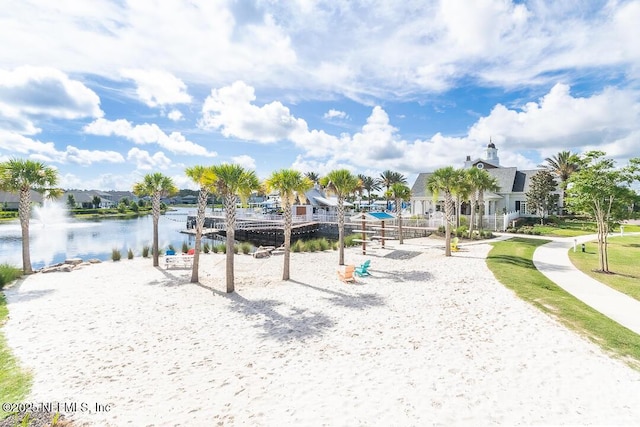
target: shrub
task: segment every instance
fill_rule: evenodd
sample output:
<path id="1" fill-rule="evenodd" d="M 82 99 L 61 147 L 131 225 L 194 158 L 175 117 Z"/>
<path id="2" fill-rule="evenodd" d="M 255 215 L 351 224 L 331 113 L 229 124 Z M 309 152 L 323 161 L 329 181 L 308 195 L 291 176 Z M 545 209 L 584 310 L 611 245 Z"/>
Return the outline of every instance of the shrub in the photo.
<path id="1" fill-rule="evenodd" d="M 226 248 L 226 243 L 221 243 L 223 244 L 218 245 L 218 249 L 219 248 L 221 253 L 226 253 L 227 247 Z"/>
<path id="2" fill-rule="evenodd" d="M 207 254 L 210 252 L 210 247 L 208 242 L 205 242 L 203 246 L 203 251 L 206 255 Z"/>
<path id="3" fill-rule="evenodd" d="M 149 250 L 150 250 L 149 246 L 145 245 L 142 250 L 142 256 L 143 258 L 147 258 L 149 255 Z"/>
<path id="4" fill-rule="evenodd" d="M 332 240 L 331 245 L 332 250 L 338 250 L 338 243 L 337 241 L 333 241 Z"/>
<path id="5" fill-rule="evenodd" d="M 218 253 L 220 249 L 220 245 L 213 245 L 211 249 L 213 253 Z"/>
<path id="6" fill-rule="evenodd" d="M 444 226 L 439 226 L 437 232 L 437 233 L 442 234 L 444 234 L 446 231 L 446 227 Z"/>
<path id="7" fill-rule="evenodd" d="M 460 226 L 467 226 L 468 224 L 468 220 L 466 216 L 460 216 Z"/>
<path id="8" fill-rule="evenodd" d="M 307 240 L 309 241 L 305 242 L 305 246 L 306 250 L 310 252 L 314 252 L 318 250 L 319 249 L 319 245 L 317 240 L 313 239 L 314 240 Z"/>
<path id="9" fill-rule="evenodd" d="M 330 244 L 327 240 L 326 238 L 319 238 L 318 241 L 319 250 L 324 251 L 329 249 L 330 248 Z"/>
<path id="10" fill-rule="evenodd" d="M 187 243 L 188 242 L 183 242 L 182 245 L 182 253 L 187 253 L 189 249 L 189 247 Z"/>
<path id="11" fill-rule="evenodd" d="M 249 254 L 253 246 L 251 243 L 247 242 L 243 242 L 240 244 L 240 248 L 243 254 Z"/>
<path id="12" fill-rule="evenodd" d="M 0 264 L 0 290 L 7 284 L 20 277 L 21 275 L 21 270 L 8 264 L 4 263 L 5 264 Z"/>
<path id="13" fill-rule="evenodd" d="M 239 252 L 239 245 L 235 245 L 234 244 L 233 249 L 234 254 L 238 254 Z"/>
<path id="14" fill-rule="evenodd" d="M 456 237 L 462 237 L 466 236 L 468 232 L 468 228 L 466 225 L 462 225 L 455 230 L 455 233 Z"/>
<path id="15" fill-rule="evenodd" d="M 358 243 L 353 241 L 355 240 L 353 239 L 357 239 L 361 237 L 357 234 L 351 234 L 346 236 L 345 235 L 344 242 L 345 247 L 349 247 L 358 245 Z"/>
<path id="16" fill-rule="evenodd" d="M 119 249 L 114 248 L 113 250 L 112 248 L 112 255 L 111 257 L 113 261 L 119 261 L 121 258 L 121 253 Z"/>
<path id="17" fill-rule="evenodd" d="M 134 258 L 134 254 L 132 250 L 132 249 L 129 248 L 127 254 L 127 258 L 130 260 Z"/>
<path id="18" fill-rule="evenodd" d="M 305 246 L 303 241 L 301 240 L 296 240 L 291 246 L 291 251 L 294 252 L 301 252 L 305 250 Z"/>

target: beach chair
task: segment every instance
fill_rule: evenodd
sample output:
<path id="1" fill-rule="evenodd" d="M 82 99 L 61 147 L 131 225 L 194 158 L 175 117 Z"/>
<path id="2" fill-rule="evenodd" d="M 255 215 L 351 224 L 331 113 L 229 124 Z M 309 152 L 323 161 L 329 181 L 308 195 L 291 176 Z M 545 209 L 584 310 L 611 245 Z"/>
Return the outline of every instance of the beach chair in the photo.
<path id="1" fill-rule="evenodd" d="M 349 265 L 345 266 L 344 272 L 338 270 L 338 275 L 341 281 L 346 282 L 344 283 L 351 282 L 355 282 L 354 272 L 355 270 L 355 266 L 353 265 Z"/>
<path id="2" fill-rule="evenodd" d="M 451 240 L 451 242 L 450 247 L 452 252 L 453 251 L 455 252 L 459 251 L 458 245 L 459 239 L 460 238 L 456 237 Z"/>
<path id="3" fill-rule="evenodd" d="M 371 262 L 370 260 L 366 260 L 362 265 L 355 268 L 354 273 L 358 276 L 362 277 L 366 276 L 371 275 L 368 271 Z"/>
<path id="4" fill-rule="evenodd" d="M 175 250 L 166 250 L 166 251 L 165 255 L 168 256 L 172 256 L 176 255 L 176 254 Z"/>
<path id="5" fill-rule="evenodd" d="M 187 251 L 187 255 L 193 255 L 195 254 L 195 250 L 196 249 L 192 248 Z"/>

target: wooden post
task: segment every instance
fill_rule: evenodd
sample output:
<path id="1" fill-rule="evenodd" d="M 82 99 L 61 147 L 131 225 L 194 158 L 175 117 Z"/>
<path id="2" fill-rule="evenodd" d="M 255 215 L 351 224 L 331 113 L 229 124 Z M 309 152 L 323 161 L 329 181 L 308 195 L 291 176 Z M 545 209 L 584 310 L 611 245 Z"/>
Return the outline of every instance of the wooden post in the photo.
<path id="1" fill-rule="evenodd" d="M 365 219 L 365 215 L 363 213 L 361 217 L 362 219 L 362 229 L 361 227 L 362 233 L 362 254 L 365 255 L 366 255 L 366 235 L 365 231 L 366 231 L 365 227 L 366 227 Z"/>
<path id="2" fill-rule="evenodd" d="M 382 220 L 381 233 L 381 246 L 384 250 L 385 246 L 385 241 L 384 236 L 385 238 L 384 230 L 384 226 L 385 222 L 386 221 Z"/>

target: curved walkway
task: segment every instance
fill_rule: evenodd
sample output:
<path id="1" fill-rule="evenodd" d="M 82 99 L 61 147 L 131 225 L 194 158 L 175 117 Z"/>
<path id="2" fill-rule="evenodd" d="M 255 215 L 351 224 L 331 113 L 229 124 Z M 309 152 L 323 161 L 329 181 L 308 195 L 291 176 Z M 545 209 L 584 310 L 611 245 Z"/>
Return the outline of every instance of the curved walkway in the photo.
<path id="1" fill-rule="evenodd" d="M 553 241 L 537 248 L 533 255 L 533 261 L 536 268 L 548 278 L 565 290 L 588 305 L 625 327 L 640 335 L 640 301 L 616 290 L 594 279 L 577 269 L 570 261 L 568 251 L 574 246 L 574 237 L 564 238 L 543 237 Z M 598 239 L 596 234 L 576 237 L 577 245 Z M 637 233 L 625 233 L 629 234 L 639 234 Z"/>

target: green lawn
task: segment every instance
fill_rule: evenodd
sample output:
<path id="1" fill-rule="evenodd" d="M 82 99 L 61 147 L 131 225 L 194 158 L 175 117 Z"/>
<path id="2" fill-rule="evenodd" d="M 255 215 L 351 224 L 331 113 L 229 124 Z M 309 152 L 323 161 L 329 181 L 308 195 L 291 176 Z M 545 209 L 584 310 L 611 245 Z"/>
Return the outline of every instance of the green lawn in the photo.
<path id="1" fill-rule="evenodd" d="M 599 267 L 599 261 L 597 241 L 586 243 L 586 252 L 576 251 L 578 252 L 569 251 L 569 256 L 572 262 L 577 268 L 593 278 L 609 286 L 634 298 L 640 301 L 640 236 L 617 236 L 609 237 L 608 242 L 608 252 L 609 270 L 616 274 L 606 274 L 595 272 Z M 624 228 L 626 233 L 627 227 Z"/>
<path id="2" fill-rule="evenodd" d="M 577 221 L 562 221 L 557 226 L 543 225 L 535 225 L 534 229 L 545 236 L 556 237 L 572 237 L 597 233 L 597 228 L 595 222 Z M 636 225 L 624 225 L 625 232 L 640 232 L 640 226 Z M 619 232 L 619 228 L 615 228 L 613 232 Z"/>
<path id="3" fill-rule="evenodd" d="M 518 297 L 528 302 L 557 320 L 570 329 L 586 337 L 616 357 L 620 358 L 634 368 L 640 370 L 640 336 L 593 309 L 571 295 L 541 274 L 535 267 L 532 260 L 533 253 L 537 247 L 549 241 L 520 238 L 515 238 L 505 241 L 492 243 L 493 247 L 487 258 L 487 264 L 499 281 L 508 288 L 513 290 Z"/>

